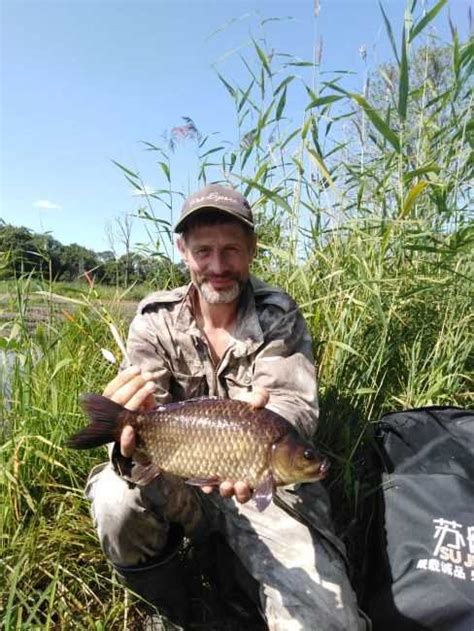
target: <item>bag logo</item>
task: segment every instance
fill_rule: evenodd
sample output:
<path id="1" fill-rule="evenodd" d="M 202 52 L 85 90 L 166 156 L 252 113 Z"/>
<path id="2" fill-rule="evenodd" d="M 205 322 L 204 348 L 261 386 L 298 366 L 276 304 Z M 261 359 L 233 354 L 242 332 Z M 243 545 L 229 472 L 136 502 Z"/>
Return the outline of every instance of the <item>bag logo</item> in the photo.
<path id="1" fill-rule="evenodd" d="M 464 581 L 474 581 L 474 525 L 466 526 L 454 520 L 449 520 L 441 517 L 432 520 L 434 525 L 434 532 L 433 537 L 435 544 L 431 558 L 418 559 L 416 569 L 445 574 Z"/>

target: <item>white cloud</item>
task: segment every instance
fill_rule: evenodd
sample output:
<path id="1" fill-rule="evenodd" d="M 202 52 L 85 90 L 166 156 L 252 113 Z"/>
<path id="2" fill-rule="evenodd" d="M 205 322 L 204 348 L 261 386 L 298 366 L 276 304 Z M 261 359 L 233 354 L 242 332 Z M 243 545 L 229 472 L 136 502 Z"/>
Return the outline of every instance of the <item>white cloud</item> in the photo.
<path id="1" fill-rule="evenodd" d="M 54 203 L 49 200 L 38 200 L 32 205 L 36 208 L 46 210 L 59 210 L 63 207 L 62 206 Z"/>

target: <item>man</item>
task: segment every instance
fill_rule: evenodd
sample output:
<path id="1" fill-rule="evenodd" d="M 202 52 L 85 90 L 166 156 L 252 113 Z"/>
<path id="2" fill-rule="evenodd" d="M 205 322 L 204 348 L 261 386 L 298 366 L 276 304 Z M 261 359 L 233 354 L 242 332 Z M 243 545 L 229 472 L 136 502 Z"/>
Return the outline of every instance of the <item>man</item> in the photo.
<path id="1" fill-rule="evenodd" d="M 210 185 L 187 198 L 176 226 L 178 248 L 191 276 L 190 286 L 152 294 L 142 301 L 129 331 L 128 354 L 132 367 L 124 370 L 106 388 L 103 394 L 131 409 L 149 409 L 158 404 L 205 395 L 245 399 L 257 407 L 267 406 L 288 420 L 305 438 L 313 437 L 318 417 L 316 380 L 310 337 L 297 306 L 288 295 L 250 277 L 249 269 L 257 248 L 251 209 L 246 199 L 232 188 Z M 179 528 L 192 540 L 201 540 L 212 532 L 220 532 L 238 559 L 242 575 L 253 578 L 269 629 L 282 631 L 351 630 L 364 629 L 366 624 L 359 618 L 355 598 L 347 578 L 342 545 L 331 530 L 326 493 L 319 483 L 279 491 L 273 503 L 260 514 L 251 498 L 252 490 L 245 480 L 223 480 L 216 492 L 212 487 L 192 488 L 176 478 L 163 474 L 144 487 L 130 485 L 108 465 L 102 465 L 92 473 L 87 488 L 102 548 L 129 586 L 172 616 L 184 607 L 184 599 L 172 599 L 183 582 L 176 550 L 179 543 Z M 121 439 L 121 455 L 134 458 L 135 440 L 132 427 L 125 427 Z"/>

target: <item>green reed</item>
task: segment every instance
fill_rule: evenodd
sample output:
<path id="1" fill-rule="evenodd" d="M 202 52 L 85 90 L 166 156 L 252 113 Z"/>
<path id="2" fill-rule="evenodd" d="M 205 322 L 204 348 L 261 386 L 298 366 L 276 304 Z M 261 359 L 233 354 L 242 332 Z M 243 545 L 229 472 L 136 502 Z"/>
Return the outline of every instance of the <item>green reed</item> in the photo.
<path id="1" fill-rule="evenodd" d="M 452 26 L 452 42 L 440 51 L 427 34 L 432 20 L 443 18 L 444 0 L 439 0 L 424 13 L 410 1 L 401 34 L 396 35 L 384 12 L 382 16 L 393 51 L 393 64 L 380 67 L 360 94 L 349 87 L 344 73 L 320 73 L 319 60 L 308 62 L 273 53 L 263 32 L 250 41 L 250 53 L 241 59 L 248 78 L 242 85 L 220 73 L 223 89 L 234 102 L 238 143 L 229 149 L 210 134 L 197 139 L 200 165 L 194 177 L 195 186 L 216 180 L 236 184 L 253 202 L 259 226 L 259 254 L 254 266 L 255 275 L 290 292 L 300 305 L 313 337 L 321 400 L 321 419 L 317 438 L 335 462 L 329 487 L 344 503 L 343 527 L 357 516 L 362 483 L 356 475 L 360 447 L 370 440 L 372 428 L 385 411 L 435 404 L 472 405 L 472 258 L 474 235 L 469 207 L 472 147 L 472 99 L 468 82 L 474 54 Z M 67 295 L 84 303 L 59 309 L 44 294 L 33 298 L 31 279 L 9 286 L 11 304 L 4 307 L 13 316 L 0 327 L 0 349 L 13 353 L 10 397 L 1 396 L 2 420 L 0 604 L 5 629 L 49 628 L 128 629 L 137 615 L 101 554 L 82 492 L 88 471 L 104 454 L 65 451 L 62 440 L 82 423 L 78 400 L 83 391 L 100 391 L 117 370 L 101 356 L 101 347 L 117 352 L 98 298 L 80 289 Z M 173 258 L 171 226 L 182 202 L 169 146 L 146 143 L 159 160 L 161 178 L 156 193 L 147 196 L 139 173 L 118 165 L 147 202 L 141 212 L 159 255 Z M 42 300 L 47 317 L 33 331 L 28 323 L 28 305 Z M 115 311 L 112 317 L 124 334 L 127 318 Z M 223 623 L 208 618 L 207 628 L 232 628 Z M 437 56 L 443 59 L 443 72 L 433 64 Z M 167 287 L 180 281 L 169 277 Z"/>

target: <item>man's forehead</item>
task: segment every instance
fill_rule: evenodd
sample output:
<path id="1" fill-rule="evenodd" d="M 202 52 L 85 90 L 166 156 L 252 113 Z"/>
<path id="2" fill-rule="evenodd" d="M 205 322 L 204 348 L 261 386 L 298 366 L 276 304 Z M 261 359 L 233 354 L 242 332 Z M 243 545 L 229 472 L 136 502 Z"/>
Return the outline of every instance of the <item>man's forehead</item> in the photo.
<path id="1" fill-rule="evenodd" d="M 190 229 L 186 235 L 186 240 L 188 243 L 205 242 L 217 242 L 221 243 L 223 242 L 242 243 L 247 241 L 247 236 L 243 227 L 238 222 L 228 222 L 230 223 L 225 223 L 207 226 L 208 225 L 195 226 Z"/>

